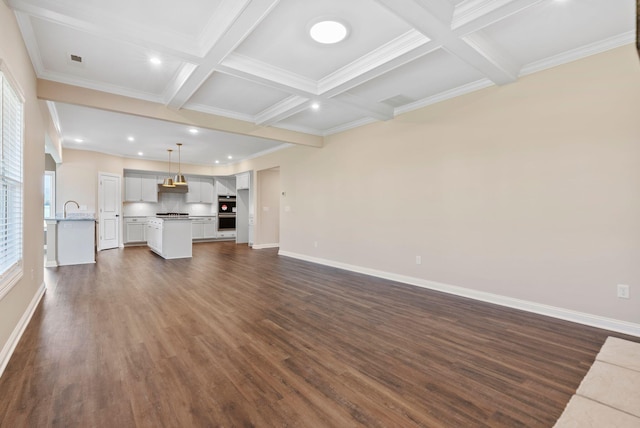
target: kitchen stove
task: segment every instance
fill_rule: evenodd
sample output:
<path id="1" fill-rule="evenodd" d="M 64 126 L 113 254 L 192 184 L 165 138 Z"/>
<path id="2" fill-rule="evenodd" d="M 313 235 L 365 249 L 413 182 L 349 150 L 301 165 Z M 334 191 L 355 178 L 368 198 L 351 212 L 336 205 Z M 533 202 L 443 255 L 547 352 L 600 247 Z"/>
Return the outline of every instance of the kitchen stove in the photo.
<path id="1" fill-rule="evenodd" d="M 189 215 L 189 213 L 188 213 L 169 212 L 165 213 L 156 213 L 156 217 L 163 218 L 164 218 L 171 217 L 169 218 L 178 217 L 188 217 Z"/>

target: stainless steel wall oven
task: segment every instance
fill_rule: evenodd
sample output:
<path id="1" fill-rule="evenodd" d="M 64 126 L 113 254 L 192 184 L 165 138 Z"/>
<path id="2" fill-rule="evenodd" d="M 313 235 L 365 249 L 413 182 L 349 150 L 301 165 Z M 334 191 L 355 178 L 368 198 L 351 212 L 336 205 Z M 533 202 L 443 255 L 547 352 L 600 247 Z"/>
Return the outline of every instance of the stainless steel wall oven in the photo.
<path id="1" fill-rule="evenodd" d="M 220 196 L 218 199 L 218 231 L 227 231 L 236 229 L 236 196 Z"/>

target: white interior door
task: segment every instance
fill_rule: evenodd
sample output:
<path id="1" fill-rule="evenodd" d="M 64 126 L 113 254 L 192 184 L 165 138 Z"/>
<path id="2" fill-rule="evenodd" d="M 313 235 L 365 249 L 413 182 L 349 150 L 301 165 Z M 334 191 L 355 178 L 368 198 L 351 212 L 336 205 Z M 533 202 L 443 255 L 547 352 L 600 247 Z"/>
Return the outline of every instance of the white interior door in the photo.
<path id="1" fill-rule="evenodd" d="M 99 241 L 98 250 L 117 248 L 119 244 L 120 216 L 121 196 L 121 177 L 117 175 L 105 173 L 99 173 L 98 181 L 99 183 L 98 193 L 99 201 Z"/>

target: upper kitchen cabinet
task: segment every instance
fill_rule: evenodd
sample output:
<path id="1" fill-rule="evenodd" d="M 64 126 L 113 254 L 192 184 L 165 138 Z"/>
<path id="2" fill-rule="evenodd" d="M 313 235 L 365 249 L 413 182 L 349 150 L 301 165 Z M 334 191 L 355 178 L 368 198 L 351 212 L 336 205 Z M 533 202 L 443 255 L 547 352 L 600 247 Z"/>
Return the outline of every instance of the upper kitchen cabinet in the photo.
<path id="1" fill-rule="evenodd" d="M 158 202 L 157 180 L 157 176 L 155 175 L 136 173 L 125 173 L 124 179 L 125 183 L 125 202 L 149 202 L 154 203 Z"/>
<path id="2" fill-rule="evenodd" d="M 238 190 L 249 189 L 250 187 L 250 172 L 245 172 L 236 175 L 236 189 Z"/>
<path id="3" fill-rule="evenodd" d="M 217 195 L 234 196 L 236 195 L 236 176 L 227 176 L 225 177 L 216 177 L 216 191 Z"/>
<path id="4" fill-rule="evenodd" d="M 188 187 L 188 191 L 186 194 L 186 203 L 204 203 L 211 204 L 214 200 L 214 182 L 213 178 L 199 177 L 187 177 Z"/>

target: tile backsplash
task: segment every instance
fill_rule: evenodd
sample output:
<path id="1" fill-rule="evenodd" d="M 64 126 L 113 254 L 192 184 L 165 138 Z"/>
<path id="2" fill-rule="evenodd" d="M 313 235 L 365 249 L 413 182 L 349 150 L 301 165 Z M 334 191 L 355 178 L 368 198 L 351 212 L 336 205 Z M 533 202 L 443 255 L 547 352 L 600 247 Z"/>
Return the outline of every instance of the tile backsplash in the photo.
<path id="1" fill-rule="evenodd" d="M 185 194 L 167 193 L 159 193 L 157 203 L 148 203 L 136 202 L 124 204 L 123 212 L 123 216 L 152 216 L 159 212 L 184 212 L 193 215 L 210 215 L 215 214 L 215 204 L 207 204 L 185 203 Z"/>

